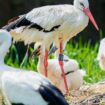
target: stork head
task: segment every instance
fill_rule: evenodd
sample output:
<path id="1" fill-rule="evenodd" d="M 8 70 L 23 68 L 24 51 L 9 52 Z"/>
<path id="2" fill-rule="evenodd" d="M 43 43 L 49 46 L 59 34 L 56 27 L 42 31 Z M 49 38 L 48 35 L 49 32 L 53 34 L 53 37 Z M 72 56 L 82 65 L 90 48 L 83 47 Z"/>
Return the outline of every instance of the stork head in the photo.
<path id="1" fill-rule="evenodd" d="M 36 44 L 35 42 L 34 48 L 34 52 L 33 50 L 32 56 L 34 59 L 34 56 L 38 56 L 36 57 L 40 56 L 41 57 L 45 55 L 45 47 L 41 44 L 43 43 L 38 42 Z"/>
<path id="2" fill-rule="evenodd" d="M 76 7 L 85 13 L 85 14 L 90 20 L 96 29 L 99 30 L 98 25 L 97 25 L 93 16 L 89 8 L 89 4 L 88 0 L 74 0 L 74 6 Z"/>
<path id="3" fill-rule="evenodd" d="M 89 8 L 89 4 L 88 0 L 74 0 L 74 6 L 75 6 L 81 10 L 83 10 L 85 8 Z"/>

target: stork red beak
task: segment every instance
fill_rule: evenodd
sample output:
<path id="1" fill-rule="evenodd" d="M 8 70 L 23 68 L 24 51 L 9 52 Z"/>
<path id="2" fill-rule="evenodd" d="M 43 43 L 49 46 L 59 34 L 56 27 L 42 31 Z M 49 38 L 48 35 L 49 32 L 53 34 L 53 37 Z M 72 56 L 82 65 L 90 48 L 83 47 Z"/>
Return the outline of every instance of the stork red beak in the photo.
<path id="1" fill-rule="evenodd" d="M 97 30 L 99 31 L 98 25 L 96 23 L 94 17 L 93 17 L 91 12 L 89 8 L 84 8 L 83 11 L 89 18 L 92 23 Z"/>

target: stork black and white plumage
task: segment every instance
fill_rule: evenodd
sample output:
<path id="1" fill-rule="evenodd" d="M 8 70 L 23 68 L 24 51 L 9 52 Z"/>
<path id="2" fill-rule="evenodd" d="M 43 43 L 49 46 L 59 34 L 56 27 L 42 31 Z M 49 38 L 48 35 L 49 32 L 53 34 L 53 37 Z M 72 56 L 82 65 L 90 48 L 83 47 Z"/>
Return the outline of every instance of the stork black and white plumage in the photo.
<path id="1" fill-rule="evenodd" d="M 9 49 L 9 48 L 11 44 L 11 38 L 10 34 L 6 31 L 4 30 L 0 30 L 0 90 L 2 91 L 3 95 L 7 102 L 7 105 L 68 105 L 68 104 L 64 98 L 64 97 L 60 91 L 55 87 L 54 87 L 48 79 L 37 73 L 30 71 L 19 69 L 14 68 L 6 65 L 4 62 L 4 58 Z"/>
<path id="2" fill-rule="evenodd" d="M 9 72 L 5 72 L 2 76 L 1 81 L 1 85 L 2 91 L 7 97 L 9 102 L 14 105 L 68 105 L 61 92 L 54 86 L 44 77 L 39 74 L 34 72 L 22 71 L 13 71 Z"/>
<path id="3" fill-rule="evenodd" d="M 46 70 L 48 65 L 47 61 L 48 57 L 48 49 L 50 45 L 52 42 L 61 50 L 57 51 L 60 53 L 59 62 L 61 68 L 65 83 L 65 87 L 67 91 L 68 90 L 67 87 L 66 79 L 64 74 L 62 58 L 62 49 L 64 49 L 66 44 L 69 39 L 76 35 L 84 29 L 88 24 L 89 18 L 93 24 L 98 31 L 99 29 L 89 9 L 89 5 L 88 0 L 74 0 L 74 5 L 62 5 L 46 6 L 38 8 L 33 9 L 33 10 L 26 14 L 21 16 L 16 20 L 10 23 L 6 26 L 4 28 L 10 31 L 11 35 L 13 36 L 15 40 L 21 40 L 25 41 L 25 43 L 29 44 L 33 42 L 42 42 L 46 49 L 45 51 L 46 51 L 44 63 L 46 73 L 45 71 L 46 76 L 47 74 L 47 70 Z"/>

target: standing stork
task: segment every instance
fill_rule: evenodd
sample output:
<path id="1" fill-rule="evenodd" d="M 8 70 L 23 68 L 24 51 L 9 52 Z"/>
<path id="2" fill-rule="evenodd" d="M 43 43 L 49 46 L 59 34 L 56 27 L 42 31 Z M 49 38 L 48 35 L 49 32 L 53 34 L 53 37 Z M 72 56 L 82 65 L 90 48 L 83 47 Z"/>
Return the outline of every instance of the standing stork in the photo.
<path id="1" fill-rule="evenodd" d="M 10 33 L 4 30 L 0 30 L 0 89 L 2 92 L 7 104 L 5 105 L 68 105 L 68 104 L 64 98 L 64 97 L 60 91 L 54 86 L 51 83 L 48 79 L 39 74 L 34 72 L 21 69 L 17 69 L 6 65 L 4 62 L 4 58 L 9 49 L 9 48 L 11 44 L 11 38 Z"/>
<path id="2" fill-rule="evenodd" d="M 15 40 L 25 41 L 26 44 L 29 44 L 33 42 L 42 42 L 46 49 L 45 52 L 44 67 L 45 65 L 45 74 L 47 77 L 47 71 L 48 61 L 47 63 L 48 57 L 48 49 L 50 45 L 53 42 L 59 49 L 60 47 L 59 54 L 59 62 L 64 80 L 65 86 L 66 91 L 68 91 L 68 88 L 65 75 L 64 73 L 63 64 L 62 59 L 63 61 L 63 57 L 62 55 L 63 51 L 62 51 L 65 47 L 66 44 L 69 39 L 76 35 L 84 29 L 88 24 L 89 19 L 93 24 L 98 31 L 99 29 L 89 9 L 89 4 L 88 0 L 74 0 L 74 4 L 72 5 L 65 4 L 63 5 L 43 6 L 45 7 L 36 8 L 32 10 L 28 13 L 24 15 L 20 16 L 9 21 L 9 23 L 5 26 L 3 28 L 8 30 L 11 34 Z"/>

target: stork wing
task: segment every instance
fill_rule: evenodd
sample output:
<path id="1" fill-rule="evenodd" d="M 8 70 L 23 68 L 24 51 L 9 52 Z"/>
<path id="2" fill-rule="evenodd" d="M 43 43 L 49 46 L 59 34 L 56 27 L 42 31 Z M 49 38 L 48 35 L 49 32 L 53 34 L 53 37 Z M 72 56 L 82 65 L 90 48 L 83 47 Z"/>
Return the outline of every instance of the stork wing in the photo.
<path id="1" fill-rule="evenodd" d="M 26 15 L 26 19 L 28 19 L 30 21 L 39 25 L 45 29 L 47 30 L 51 30 L 51 28 L 55 26 L 62 25 L 65 21 L 66 16 L 71 13 L 72 15 L 71 7 L 73 6 L 69 5 L 55 5 L 53 6 L 46 6 L 38 8 L 36 8 L 31 11 Z"/>
<path id="2" fill-rule="evenodd" d="M 72 19 L 73 15 L 72 17 L 73 12 L 72 9 L 72 5 L 55 5 L 53 6 L 46 6 L 38 8 L 36 8 L 32 10 L 28 13 L 25 15 L 19 16 L 19 18 L 16 18 L 16 17 L 9 21 L 9 23 L 4 27 L 2 28 L 5 29 L 6 29 L 10 31 L 10 29 L 12 29 L 23 26 L 28 26 L 29 29 L 31 27 L 32 28 L 34 27 L 40 31 L 40 30 L 44 30 L 46 32 L 50 32 L 57 28 L 59 28 L 66 20 L 67 22 L 68 17 L 71 21 L 73 20 L 69 18 L 71 17 Z"/>
<path id="3" fill-rule="evenodd" d="M 30 23 L 31 22 L 25 22 L 25 15 L 21 15 L 23 16 L 14 17 L 8 21 L 8 22 L 4 27 L 3 25 L 2 29 L 5 29 L 9 31 L 12 29 L 14 29 L 21 26 L 28 26 Z M 25 25 L 23 25 L 23 24 L 24 24 Z"/>

